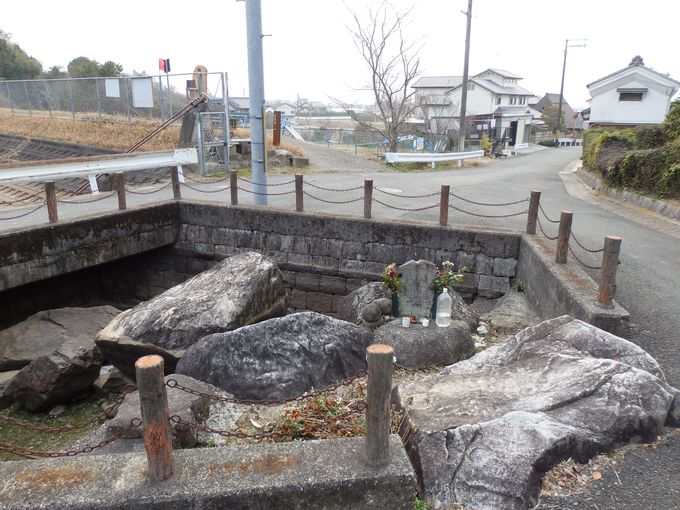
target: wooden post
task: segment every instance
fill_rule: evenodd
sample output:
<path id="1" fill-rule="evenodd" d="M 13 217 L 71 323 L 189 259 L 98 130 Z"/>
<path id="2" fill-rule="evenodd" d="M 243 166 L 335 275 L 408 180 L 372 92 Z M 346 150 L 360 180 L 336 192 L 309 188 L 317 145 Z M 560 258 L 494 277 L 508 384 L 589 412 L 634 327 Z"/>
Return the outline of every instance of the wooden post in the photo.
<path id="1" fill-rule="evenodd" d="M 381 468 L 387 466 L 389 462 L 389 442 L 392 380 L 394 352 L 393 347 L 382 344 L 372 344 L 367 349 L 368 378 L 367 393 L 365 452 L 365 459 L 368 466 L 375 468 Z"/>
<path id="2" fill-rule="evenodd" d="M 605 308 L 613 308 L 612 302 L 616 292 L 616 274 L 619 261 L 620 246 L 622 239 L 616 236 L 606 236 L 604 243 L 604 247 L 597 300 L 598 305 Z"/>
<path id="3" fill-rule="evenodd" d="M 171 176 L 173 195 L 173 199 L 180 199 L 181 195 L 179 177 L 179 172 L 177 167 L 173 167 L 171 172 Z"/>
<path id="4" fill-rule="evenodd" d="M 48 213 L 48 218 L 50 223 L 58 223 L 58 215 L 56 193 L 56 187 L 54 181 L 46 181 L 45 184 L 46 201 Z"/>
<path id="5" fill-rule="evenodd" d="M 449 199 L 450 189 L 450 185 L 442 185 L 441 188 L 440 205 L 440 209 L 439 224 L 442 226 L 446 226 L 448 222 Z"/>
<path id="6" fill-rule="evenodd" d="M 229 173 L 230 181 L 230 185 L 231 205 L 238 205 L 238 176 L 236 171 L 232 170 Z"/>
<path id="7" fill-rule="evenodd" d="M 572 211 L 561 211 L 556 253 L 555 261 L 562 264 L 567 262 L 567 257 L 569 244 L 569 240 L 572 222 Z"/>
<path id="8" fill-rule="evenodd" d="M 281 111 L 274 111 L 273 132 L 273 146 L 277 147 L 280 146 L 281 140 Z"/>
<path id="9" fill-rule="evenodd" d="M 118 199 L 119 210 L 126 210 L 126 201 L 125 178 L 123 172 L 116 172 L 115 177 L 115 181 Z"/>
<path id="10" fill-rule="evenodd" d="M 371 218 L 372 210 L 373 180 L 366 179 L 364 182 L 364 218 L 369 219 Z"/>
<path id="11" fill-rule="evenodd" d="M 538 217 L 539 207 L 540 201 L 541 191 L 537 190 L 531 190 L 530 200 L 528 214 L 526 231 L 528 234 L 535 235 Z"/>
<path id="12" fill-rule="evenodd" d="M 173 457 L 172 440 L 166 391 L 164 381 L 164 361 L 162 357 L 157 355 L 149 355 L 138 359 L 135 364 L 136 380 L 139 392 L 141 415 L 144 431 L 144 441 L 147 454 L 148 468 L 148 476 L 151 481 L 161 481 L 173 476 Z"/>
<path id="13" fill-rule="evenodd" d="M 296 207 L 296 212 L 303 212 L 304 208 L 303 207 L 303 174 L 295 174 L 295 185 Z"/>

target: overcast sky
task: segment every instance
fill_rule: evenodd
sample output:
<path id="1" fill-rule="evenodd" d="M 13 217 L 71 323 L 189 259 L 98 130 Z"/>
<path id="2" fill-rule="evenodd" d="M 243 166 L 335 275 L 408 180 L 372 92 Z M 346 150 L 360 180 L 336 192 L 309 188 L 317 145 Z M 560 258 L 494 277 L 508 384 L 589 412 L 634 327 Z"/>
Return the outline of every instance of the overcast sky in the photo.
<path id="1" fill-rule="evenodd" d="M 525 78 L 519 84 L 540 97 L 547 92 L 559 92 L 565 39 L 587 38 L 587 47 L 569 49 L 565 85 L 565 99 L 574 107 L 584 107 L 589 96 L 586 84 L 628 65 L 633 56 L 640 54 L 647 65 L 680 81 L 680 59 L 678 53 L 680 2 L 676 0 L 648 0 L 641 2 L 614 0 L 474 0 L 470 62 L 471 75 L 490 67 L 505 69 Z M 25 2 L 1 0 L 0 29 L 11 34 L 13 41 L 42 63 L 45 69 L 54 65 L 65 66 L 72 59 L 81 55 L 102 62 L 110 59 L 123 64 L 125 72 L 140 71 L 158 74 L 158 57 L 170 58 L 174 72 L 191 72 L 196 64 L 203 64 L 211 71 L 228 71 L 231 96 L 247 94 L 247 62 L 244 2 L 233 0 L 204 0 L 197 2 L 118 0 L 112 2 L 36 0 Z M 370 96 L 360 91 L 369 80 L 347 28 L 352 22 L 348 8 L 361 13 L 367 4 L 378 5 L 380 0 L 262 0 L 263 23 L 264 43 L 265 98 L 294 100 L 297 95 L 327 102 L 329 95 L 351 101 L 370 101 Z M 467 8 L 467 0 L 391 0 L 397 10 L 413 7 L 407 28 L 407 37 L 422 39 L 421 66 L 423 76 L 462 75 L 466 18 L 461 12 Z"/>

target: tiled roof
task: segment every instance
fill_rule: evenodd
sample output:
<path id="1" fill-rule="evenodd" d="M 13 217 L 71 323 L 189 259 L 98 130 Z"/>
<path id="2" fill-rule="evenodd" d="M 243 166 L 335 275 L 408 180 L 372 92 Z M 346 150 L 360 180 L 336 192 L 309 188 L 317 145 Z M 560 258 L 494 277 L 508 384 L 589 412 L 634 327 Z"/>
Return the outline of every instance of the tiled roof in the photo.
<path id="1" fill-rule="evenodd" d="M 436 76 L 434 77 L 422 77 L 413 84 L 411 88 L 454 88 L 458 86 L 462 83 L 462 76 Z"/>
<path id="2" fill-rule="evenodd" d="M 661 73 L 652 69 L 641 64 L 635 63 L 631 63 L 631 65 L 609 74 L 592 82 L 586 85 L 588 88 L 600 82 L 634 68 L 641 68 L 669 81 L 680 87 L 680 82 L 673 79 L 669 76 Z"/>
<path id="3" fill-rule="evenodd" d="M 485 73 L 485 72 L 490 71 L 502 76 L 506 78 L 515 79 L 522 79 L 522 77 L 520 76 L 505 70 L 494 68 L 488 68 L 488 69 L 479 74 L 474 76 L 478 76 Z"/>

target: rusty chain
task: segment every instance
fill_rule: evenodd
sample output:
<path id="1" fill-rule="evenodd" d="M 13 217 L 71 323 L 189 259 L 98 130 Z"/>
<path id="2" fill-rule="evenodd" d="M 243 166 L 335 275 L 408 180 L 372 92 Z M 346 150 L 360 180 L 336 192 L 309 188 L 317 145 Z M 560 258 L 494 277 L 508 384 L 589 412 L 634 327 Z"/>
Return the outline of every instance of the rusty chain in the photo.
<path id="1" fill-rule="evenodd" d="M 31 458 L 36 458 L 40 457 L 45 458 L 70 457 L 92 452 L 96 449 L 104 447 L 125 436 L 131 429 L 139 427 L 142 423 L 141 418 L 133 418 L 127 426 L 107 438 L 96 444 L 92 445 L 87 445 L 82 448 L 74 450 L 56 451 L 36 451 L 26 448 L 15 446 L 5 442 L 0 442 L 0 450 L 15 454 L 21 456 Z"/>
<path id="2" fill-rule="evenodd" d="M 267 196 L 279 196 L 293 194 L 296 192 L 293 190 L 284 192 L 272 193 L 262 192 L 258 192 L 251 190 L 246 189 L 239 186 L 238 189 L 239 190 L 256 195 Z"/>
<path id="3" fill-rule="evenodd" d="M 461 209 L 453 205 L 449 205 L 449 209 L 455 210 L 462 213 L 477 217 L 486 218 L 505 218 L 523 215 L 527 214 L 528 210 L 520 212 L 507 214 L 503 215 L 487 215 L 483 214 L 475 213 Z"/>
<path id="4" fill-rule="evenodd" d="M 435 192 L 426 194 L 418 195 L 405 195 L 397 193 L 388 192 L 378 187 L 373 188 L 383 194 L 390 196 L 409 199 L 429 198 L 434 196 L 438 196 L 441 192 Z"/>
<path id="5" fill-rule="evenodd" d="M 129 188 L 125 188 L 128 193 L 140 195 L 148 195 L 153 194 L 159 192 L 168 187 L 173 183 L 171 181 L 166 184 L 154 190 L 148 191 L 135 191 Z"/>
<path id="6" fill-rule="evenodd" d="M 112 196 L 116 195 L 116 192 L 110 192 L 107 194 L 103 194 L 94 198 L 81 200 L 73 200 L 57 199 L 57 202 L 64 204 L 81 204 L 92 203 L 104 200 L 109 198 Z"/>
<path id="7" fill-rule="evenodd" d="M 592 266 L 585 263 L 576 255 L 570 245 L 568 248 L 569 252 L 579 264 L 588 269 L 595 270 L 599 270 L 603 267 L 601 266 Z"/>
<path id="8" fill-rule="evenodd" d="M 394 206 L 383 202 L 373 197 L 373 201 L 379 204 L 392 209 L 409 212 L 413 212 L 422 211 L 437 208 L 441 205 L 439 203 L 428 206 L 417 208 L 406 208 Z"/>
<path id="9" fill-rule="evenodd" d="M 46 205 L 46 202 L 43 202 L 43 203 L 27 212 L 19 214 L 14 216 L 6 217 L 0 217 L 0 221 L 4 221 L 18 219 L 29 215 L 35 212 L 36 212 Z"/>
<path id="10" fill-rule="evenodd" d="M 553 241 L 558 239 L 558 236 L 553 236 L 555 237 L 548 236 L 544 230 L 542 225 L 541 222 L 540 217 L 537 217 L 537 223 L 541 232 L 548 240 Z"/>
<path id="11" fill-rule="evenodd" d="M 336 192 L 346 192 L 359 190 L 364 188 L 364 186 L 358 186 L 347 188 L 329 188 L 317 185 L 313 183 L 306 181 L 304 184 L 323 191 Z"/>
<path id="12" fill-rule="evenodd" d="M 547 215 L 543 209 L 541 204 L 539 201 L 539 210 L 548 221 L 555 224 L 560 223 L 560 220 L 554 220 L 547 216 Z"/>
<path id="13" fill-rule="evenodd" d="M 215 190 L 202 190 L 197 188 L 190 185 L 185 182 L 186 183 L 182 183 L 182 185 L 190 189 L 200 193 L 216 193 L 225 191 L 231 188 L 230 187 L 229 185 Z"/>
<path id="14" fill-rule="evenodd" d="M 257 185 L 269 187 L 273 187 L 287 185 L 295 183 L 295 179 L 279 183 L 257 183 L 253 181 L 247 179 L 240 176 L 238 176 L 238 179 L 249 184 L 253 185 Z"/>
<path id="15" fill-rule="evenodd" d="M 586 248 L 576 237 L 574 232 L 572 230 L 570 234 L 572 236 L 571 237 L 576 243 L 580 248 L 589 253 L 600 253 L 604 251 L 604 248 L 602 248 L 594 250 Z"/>
<path id="16" fill-rule="evenodd" d="M 192 394 L 206 399 L 230 403 L 249 405 L 275 405 L 293 402 L 301 402 L 333 391 L 343 386 L 347 386 L 368 375 L 366 371 L 361 371 L 354 376 L 329 386 L 324 389 L 315 391 L 295 397 L 283 399 L 267 399 L 263 400 L 241 399 L 220 396 L 199 391 L 182 385 L 174 379 L 168 379 L 165 384 L 168 388 L 176 388 L 186 393 Z"/>
<path id="17" fill-rule="evenodd" d="M 38 432 L 55 433 L 61 433 L 84 428 L 94 423 L 99 421 L 103 418 L 108 418 L 112 411 L 120 406 L 128 394 L 136 390 L 136 386 L 128 385 L 113 403 L 104 408 L 100 413 L 86 421 L 75 424 L 70 424 L 59 427 L 52 427 L 42 426 L 27 422 L 8 416 L 0 415 L 0 420 L 26 429 Z"/>
<path id="18" fill-rule="evenodd" d="M 332 204 L 345 204 L 357 202 L 361 201 L 365 198 L 362 196 L 354 199 L 337 201 L 324 199 L 311 194 L 303 190 L 303 194 L 321 202 Z"/>
<path id="19" fill-rule="evenodd" d="M 526 198 L 518 201 L 503 203 L 491 203 L 479 202 L 468 199 L 458 195 L 450 191 L 449 195 L 457 199 L 474 205 L 494 207 L 517 205 L 526 202 L 530 201 L 530 198 Z"/>

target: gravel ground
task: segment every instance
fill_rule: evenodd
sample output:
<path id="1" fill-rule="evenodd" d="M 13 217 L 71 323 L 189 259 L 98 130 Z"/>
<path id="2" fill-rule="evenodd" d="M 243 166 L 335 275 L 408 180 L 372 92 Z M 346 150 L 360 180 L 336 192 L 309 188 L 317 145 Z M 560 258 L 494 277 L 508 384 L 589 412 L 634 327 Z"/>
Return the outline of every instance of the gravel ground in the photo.
<path id="1" fill-rule="evenodd" d="M 285 142 L 298 147 L 304 152 L 304 157 L 309 158 L 310 164 L 307 170 L 319 172 L 389 172 L 393 170 L 383 164 L 369 160 L 364 157 L 354 155 L 351 151 L 351 147 L 336 147 L 296 140 L 292 138 L 286 137 Z"/>

